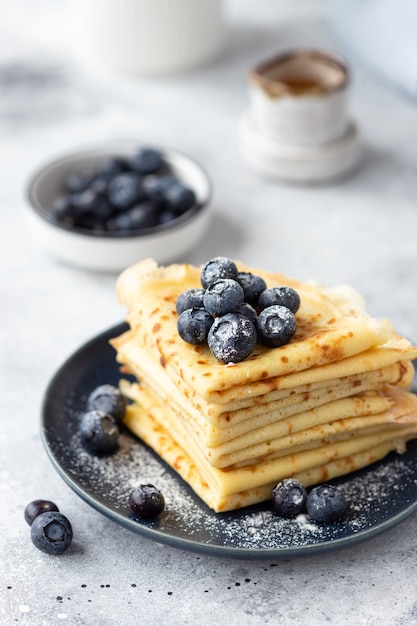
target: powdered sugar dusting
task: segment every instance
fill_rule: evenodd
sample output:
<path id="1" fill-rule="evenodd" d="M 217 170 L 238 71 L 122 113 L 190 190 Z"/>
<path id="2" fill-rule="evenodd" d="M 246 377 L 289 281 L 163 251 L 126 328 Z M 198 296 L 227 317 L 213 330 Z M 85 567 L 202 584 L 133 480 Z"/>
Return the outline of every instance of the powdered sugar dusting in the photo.
<path id="1" fill-rule="evenodd" d="M 412 491 L 415 499 L 417 492 L 417 478 L 409 458 L 398 457 L 341 480 L 340 484 L 349 504 L 349 511 L 346 519 L 334 524 L 326 525 L 316 523 L 305 514 L 301 514 L 292 519 L 281 518 L 274 513 L 268 503 L 229 513 L 214 514 L 169 467 L 141 442 L 127 432 L 121 434 L 119 450 L 113 456 L 97 457 L 83 448 L 77 428 L 79 417 L 74 415 L 70 423 L 72 432 L 68 438 L 57 438 L 53 443 L 53 452 L 63 465 L 68 476 L 112 517 L 132 521 L 133 529 L 139 531 L 144 527 L 158 531 L 157 540 L 166 537 L 170 543 L 173 538 L 188 542 L 193 549 L 215 547 L 240 550 L 267 551 L 274 550 L 281 551 L 292 550 L 330 542 L 359 533 L 389 517 L 391 508 L 404 504 L 404 491 Z M 164 493 L 166 509 L 159 519 L 151 521 L 142 521 L 134 518 L 128 506 L 128 497 L 131 489 L 141 483 L 152 483 Z"/>
<path id="2" fill-rule="evenodd" d="M 62 474 L 75 490 L 104 514 L 136 531 L 179 547 L 234 556 L 274 557 L 278 558 L 308 551 L 312 548 L 327 548 L 342 545 L 355 538 L 368 537 L 402 518 L 417 506 L 417 471 L 416 460 L 417 442 L 411 442 L 405 455 L 391 455 L 379 463 L 334 482 L 344 491 L 349 507 L 346 519 L 332 524 L 317 524 L 304 513 L 292 519 L 280 518 L 273 512 L 269 502 L 230 513 L 217 514 L 210 510 L 176 474 L 156 455 L 139 440 L 126 431 L 121 434 L 119 449 L 114 455 L 103 457 L 94 456 L 84 449 L 79 432 L 79 423 L 89 392 L 98 385 L 105 383 L 118 384 L 119 373 L 112 349 L 108 348 L 108 337 L 120 334 L 124 327 L 117 327 L 76 353 L 60 371 L 46 397 L 43 430 L 48 451 Z M 156 520 L 146 521 L 135 518 L 128 507 L 128 497 L 132 488 L 141 483 L 152 483 L 164 493 L 166 509 Z"/>

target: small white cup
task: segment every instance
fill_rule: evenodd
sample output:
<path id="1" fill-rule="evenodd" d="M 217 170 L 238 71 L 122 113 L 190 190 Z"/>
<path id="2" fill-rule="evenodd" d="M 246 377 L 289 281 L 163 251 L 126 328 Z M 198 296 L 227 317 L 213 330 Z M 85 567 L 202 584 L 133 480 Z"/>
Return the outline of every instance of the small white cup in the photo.
<path id="1" fill-rule="evenodd" d="M 68 0 L 68 26 L 70 42 L 74 55 L 80 63 L 94 70 L 116 72 L 124 74 L 153 75 L 169 74 L 187 70 L 207 62 L 220 51 L 223 40 L 223 11 L 222 0 Z"/>
<path id="2" fill-rule="evenodd" d="M 317 50 L 297 50 L 273 58 L 259 64 L 251 73 L 249 79 L 249 92 L 253 119 L 260 134 L 283 145 L 294 146 L 318 146 L 340 139 L 347 131 L 349 121 L 347 117 L 347 95 L 349 76 L 347 67 L 340 59 Z"/>

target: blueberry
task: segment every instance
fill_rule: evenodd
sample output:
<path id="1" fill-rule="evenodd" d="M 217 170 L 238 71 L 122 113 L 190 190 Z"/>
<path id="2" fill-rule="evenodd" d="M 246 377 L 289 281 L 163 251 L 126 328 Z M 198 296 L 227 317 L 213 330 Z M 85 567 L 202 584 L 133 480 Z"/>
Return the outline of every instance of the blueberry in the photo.
<path id="1" fill-rule="evenodd" d="M 169 209 L 162 209 L 159 214 L 158 219 L 158 225 L 162 225 L 167 224 L 174 220 L 178 217 L 174 212 Z"/>
<path id="2" fill-rule="evenodd" d="M 231 260 L 225 257 L 219 256 L 208 261 L 201 271 L 201 283 L 204 288 L 207 288 L 209 284 L 220 279 L 229 278 L 237 281 L 238 272 L 236 264 Z"/>
<path id="3" fill-rule="evenodd" d="M 168 187 L 165 193 L 165 199 L 170 209 L 177 215 L 181 215 L 191 208 L 196 204 L 196 196 L 193 190 L 185 186 L 182 183 L 178 182 Z"/>
<path id="4" fill-rule="evenodd" d="M 260 295 L 266 288 L 266 284 L 264 279 L 257 275 L 247 272 L 239 272 L 237 276 L 237 280 L 243 288 L 245 296 L 245 301 L 252 306 L 255 307 L 258 305 L 258 300 Z"/>
<path id="5" fill-rule="evenodd" d="M 31 526 L 31 539 L 34 546 L 43 552 L 53 555 L 57 555 L 62 553 L 68 548 L 72 541 L 73 533 L 71 525 L 66 516 L 58 512 L 53 511 L 50 511 L 39 514 L 34 520 Z"/>
<path id="6" fill-rule="evenodd" d="M 302 512 L 305 506 L 307 496 L 307 492 L 305 488 L 298 480 L 291 478 L 287 478 L 277 484 L 272 491 L 272 506 L 275 512 L 284 517 L 291 517 L 297 515 Z"/>
<path id="7" fill-rule="evenodd" d="M 92 213 L 96 204 L 97 200 L 97 196 L 94 192 L 89 189 L 82 192 L 71 195 L 71 203 L 73 211 L 75 218 L 83 216 L 87 213 Z"/>
<path id="8" fill-rule="evenodd" d="M 240 284 L 234 280 L 225 278 L 227 279 L 220 279 L 215 282 L 210 283 L 206 289 L 203 298 L 204 306 L 209 313 L 214 316 L 221 316 L 231 312 L 236 312 L 239 307 L 244 303 L 244 291 Z"/>
<path id="9" fill-rule="evenodd" d="M 191 288 L 181 293 L 176 302 L 176 311 L 179 315 L 187 309 L 196 308 L 202 308 L 204 307 L 203 303 L 204 289 L 200 288 Z"/>
<path id="10" fill-rule="evenodd" d="M 114 215 L 114 210 L 107 198 L 98 194 L 96 197 L 96 201 L 93 208 L 93 214 L 103 225 Z"/>
<path id="11" fill-rule="evenodd" d="M 160 170 L 163 167 L 164 163 L 162 156 L 159 151 L 147 148 L 142 148 L 133 155 L 130 161 L 131 168 L 135 171 L 142 175 L 153 174 Z"/>
<path id="12" fill-rule="evenodd" d="M 111 415 L 119 426 L 121 425 L 125 416 L 126 408 L 126 399 L 118 388 L 110 384 L 103 384 L 93 390 L 88 397 L 87 402 L 87 411 L 103 411 L 103 412 Z"/>
<path id="13" fill-rule="evenodd" d="M 126 210 L 145 198 L 145 192 L 140 177 L 136 174 L 132 172 L 127 172 L 118 175 L 109 182 L 107 193 L 109 200 L 113 206 L 119 210 Z"/>
<path id="14" fill-rule="evenodd" d="M 213 323 L 213 318 L 205 308 L 191 308 L 183 311 L 179 316 L 177 322 L 177 327 L 178 333 L 183 340 L 190 344 L 197 345 L 205 343 L 210 329 Z"/>
<path id="15" fill-rule="evenodd" d="M 84 192 L 88 188 L 90 184 L 92 179 L 92 175 L 83 174 L 75 172 L 71 172 L 65 177 L 64 182 L 64 186 L 66 191 L 71 194 Z"/>
<path id="16" fill-rule="evenodd" d="M 129 505 L 132 511 L 137 515 L 144 518 L 153 518 L 160 514 L 164 510 L 165 502 L 163 494 L 153 484 L 143 484 L 132 490 L 129 496 Z"/>
<path id="17" fill-rule="evenodd" d="M 209 332 L 207 341 L 210 350 L 215 357 L 220 361 L 224 363 L 237 363 L 247 358 L 251 353 L 255 347 L 257 335 L 255 327 L 251 321 L 245 316 L 235 313 L 228 313 L 226 315 L 216 318 Z"/>
<path id="18" fill-rule="evenodd" d="M 167 175 L 157 176 L 153 176 L 145 178 L 143 182 L 144 187 L 147 197 L 151 199 L 160 200 L 165 200 L 166 193 L 170 187 L 178 182 L 177 178 L 174 175 L 168 174 Z"/>
<path id="19" fill-rule="evenodd" d="M 158 222 L 159 212 L 159 207 L 157 203 L 150 201 L 144 201 L 136 205 L 128 211 L 130 222 L 130 230 L 138 230 L 151 227 L 156 226 Z"/>
<path id="20" fill-rule="evenodd" d="M 63 195 L 56 198 L 52 203 L 50 211 L 48 215 L 49 219 L 54 222 L 65 223 L 70 225 L 74 223 L 73 209 L 70 196 L 68 195 Z"/>
<path id="21" fill-rule="evenodd" d="M 97 177 L 98 178 L 94 178 L 89 187 L 90 190 L 96 194 L 101 196 L 105 196 L 107 194 L 108 182 L 105 178 L 101 178 Z"/>
<path id="22" fill-rule="evenodd" d="M 293 288 L 286 286 L 279 287 L 273 287 L 265 290 L 260 294 L 258 303 L 260 308 L 264 309 L 270 306 L 279 305 L 286 307 L 291 310 L 294 314 L 298 311 L 300 304 L 300 298 L 298 293 Z"/>
<path id="23" fill-rule="evenodd" d="M 314 521 L 329 523 L 342 518 L 345 514 L 347 510 L 347 503 L 344 495 L 339 489 L 331 485 L 323 484 L 312 489 L 307 497 L 306 504 L 308 514 Z"/>
<path id="24" fill-rule="evenodd" d="M 236 312 L 247 317 L 254 324 L 255 328 L 257 327 L 257 313 L 255 309 L 249 304 L 245 301 L 237 310 Z"/>
<path id="25" fill-rule="evenodd" d="M 85 413 L 81 419 L 80 430 L 82 440 L 85 446 L 94 452 L 106 454 L 115 450 L 118 444 L 119 432 L 119 428 L 113 416 L 100 410 L 93 410 Z"/>
<path id="26" fill-rule="evenodd" d="M 266 307 L 258 316 L 258 320 L 257 327 L 259 339 L 265 346 L 272 347 L 278 347 L 287 344 L 295 333 L 296 327 L 296 320 L 294 315 L 288 308 L 277 305 Z"/>
<path id="27" fill-rule="evenodd" d="M 52 511 L 59 512 L 59 510 L 55 503 L 45 500 L 39 499 L 30 502 L 26 507 L 24 513 L 24 517 L 29 526 L 31 526 L 34 520 L 38 516 L 43 513 Z"/>
<path id="28" fill-rule="evenodd" d="M 131 229 L 131 221 L 130 217 L 127 212 L 123 212 L 116 215 L 106 222 L 106 230 L 110 231 L 117 235 L 117 234 L 122 233 Z"/>
<path id="29" fill-rule="evenodd" d="M 109 181 L 116 176 L 129 170 L 129 166 L 126 160 L 120 157 L 109 157 L 100 161 L 97 167 L 96 172 L 96 176 L 103 181 Z"/>
<path id="30" fill-rule="evenodd" d="M 107 229 L 111 231 L 134 231 L 155 226 L 158 224 L 158 220 L 159 212 L 158 207 L 153 201 L 144 201 L 132 208 L 116 215 L 107 222 Z"/>

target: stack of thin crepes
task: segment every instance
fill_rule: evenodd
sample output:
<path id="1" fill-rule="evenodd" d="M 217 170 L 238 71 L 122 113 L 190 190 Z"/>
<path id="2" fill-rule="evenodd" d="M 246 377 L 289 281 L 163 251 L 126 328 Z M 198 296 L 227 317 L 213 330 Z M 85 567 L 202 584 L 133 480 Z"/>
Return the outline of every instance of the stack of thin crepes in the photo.
<path id="1" fill-rule="evenodd" d="M 349 473 L 381 459 L 391 451 L 404 452 L 407 441 L 417 436 L 417 398 L 409 389 L 414 373 L 412 360 L 417 357 L 417 349 L 396 333 L 388 320 L 375 320 L 366 313 L 362 298 L 348 286 L 326 289 L 314 283 L 299 282 L 280 274 L 272 274 L 237 263 L 239 270 L 262 275 L 268 287 L 287 285 L 297 290 L 301 300 L 295 335 L 288 344 L 278 348 L 257 347 L 249 358 L 237 364 L 223 364 L 212 355 L 206 345 L 193 346 L 184 342 L 177 333 L 176 299 L 186 289 L 200 286 L 200 268 L 179 264 L 161 268 L 150 258 L 124 270 L 117 282 L 117 298 L 127 309 L 128 331 L 112 341 L 122 371 L 134 375 L 138 382 L 121 381 L 122 392 L 133 401 L 127 409 L 126 425 L 177 472 L 209 507 L 218 512 L 236 509 L 269 499 L 276 482 L 291 476 L 309 486 Z"/>

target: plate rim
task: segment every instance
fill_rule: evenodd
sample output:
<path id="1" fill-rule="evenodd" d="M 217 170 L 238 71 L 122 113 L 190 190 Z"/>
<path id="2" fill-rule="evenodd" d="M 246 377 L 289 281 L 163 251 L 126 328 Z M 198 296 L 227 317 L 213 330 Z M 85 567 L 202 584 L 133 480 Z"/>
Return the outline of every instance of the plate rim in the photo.
<path id="1" fill-rule="evenodd" d="M 296 545 L 287 547 L 259 548 L 210 544 L 188 538 L 179 537 L 140 523 L 133 519 L 128 518 L 106 506 L 85 490 L 66 470 L 60 461 L 59 456 L 52 448 L 46 425 L 46 408 L 49 397 L 57 381 L 69 365 L 93 345 L 98 344 L 121 333 L 129 328 L 127 322 L 120 322 L 86 341 L 64 360 L 55 372 L 45 390 L 42 402 L 40 437 L 47 455 L 54 468 L 67 485 L 84 501 L 95 510 L 108 519 L 135 533 L 143 536 L 150 540 L 186 551 L 218 557 L 230 557 L 235 559 L 268 560 L 283 560 L 292 558 L 313 556 L 322 553 L 344 549 L 369 540 L 393 528 L 406 519 L 417 510 L 417 498 L 396 514 L 372 526 L 344 536 L 329 540 L 310 544 Z M 172 469 L 168 467 L 173 474 L 177 476 L 178 480 L 183 480 Z M 246 507 L 242 511 L 250 509 Z"/>

